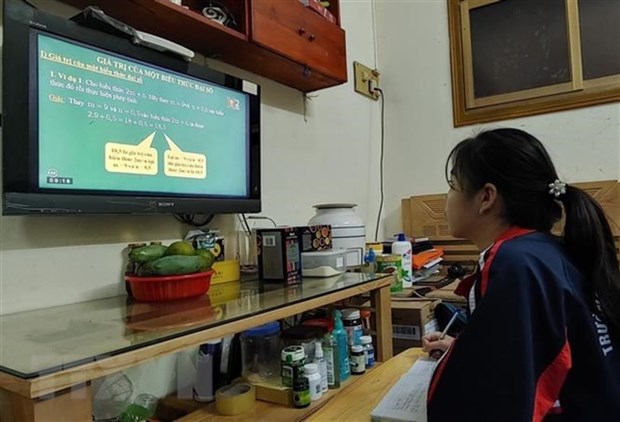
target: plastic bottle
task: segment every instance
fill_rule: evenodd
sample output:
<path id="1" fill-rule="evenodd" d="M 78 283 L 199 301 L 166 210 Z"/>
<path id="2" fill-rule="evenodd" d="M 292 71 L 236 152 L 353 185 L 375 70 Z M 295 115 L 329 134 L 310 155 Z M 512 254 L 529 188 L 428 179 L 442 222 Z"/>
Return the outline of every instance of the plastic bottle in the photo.
<path id="1" fill-rule="evenodd" d="M 293 346 L 289 346 L 283 349 L 281 353 L 281 364 L 282 384 L 285 386 L 292 387 L 295 380 L 303 375 L 303 368 L 306 362 L 306 357 L 304 348 L 301 346 L 295 345 Z"/>
<path id="2" fill-rule="evenodd" d="M 319 373 L 321 378 L 321 382 L 320 383 L 321 387 L 321 391 L 324 392 L 328 390 L 327 367 L 326 360 L 325 360 L 321 342 L 315 342 L 315 358 L 314 363 L 317 364 Z"/>
<path id="3" fill-rule="evenodd" d="M 399 233 L 396 241 L 392 243 L 392 254 L 399 255 L 402 257 L 402 262 L 403 276 L 402 287 L 412 287 L 413 283 L 412 254 L 412 244 L 406 238 L 405 233 Z"/>
<path id="4" fill-rule="evenodd" d="M 222 339 L 218 338 L 207 342 L 199 347 L 199 351 L 196 360 L 196 380 L 194 386 L 194 400 L 201 402 L 210 402 L 215 400 L 215 392 L 218 386 L 217 374 L 219 374 L 220 361 L 221 357 L 221 345 Z"/>
<path id="5" fill-rule="evenodd" d="M 294 407 L 299 408 L 304 408 L 309 406 L 311 401 L 311 396 L 309 388 L 309 381 L 307 377 L 302 376 L 294 380 L 293 389 L 293 395 Z"/>
<path id="6" fill-rule="evenodd" d="M 366 335 L 361 337 L 361 343 L 364 348 L 366 368 L 370 368 L 374 366 L 375 362 L 374 349 L 372 342 L 372 336 Z"/>
<path id="7" fill-rule="evenodd" d="M 333 334 L 329 333 L 324 338 L 324 342 L 323 346 L 327 370 L 327 381 L 329 389 L 335 389 L 340 387 L 340 370 L 337 347 Z"/>
<path id="8" fill-rule="evenodd" d="M 304 377 L 308 378 L 311 401 L 315 401 L 321 398 L 322 394 L 321 383 L 321 376 L 318 371 L 318 365 L 314 363 L 304 365 Z"/>
<path id="9" fill-rule="evenodd" d="M 347 332 L 348 336 L 348 341 L 350 346 L 357 344 L 361 344 L 360 339 L 362 335 L 362 324 L 360 310 L 353 308 L 342 309 L 342 314 L 343 324 Z"/>
<path id="10" fill-rule="evenodd" d="M 349 348 L 347 332 L 344 327 L 340 311 L 335 311 L 333 335 L 335 339 L 337 351 L 338 361 L 340 372 L 340 381 L 342 382 L 347 380 L 350 376 Z"/>
<path id="11" fill-rule="evenodd" d="M 360 375 L 365 373 L 365 358 L 364 347 L 360 345 L 353 345 L 351 348 L 351 373 L 354 375 Z"/>

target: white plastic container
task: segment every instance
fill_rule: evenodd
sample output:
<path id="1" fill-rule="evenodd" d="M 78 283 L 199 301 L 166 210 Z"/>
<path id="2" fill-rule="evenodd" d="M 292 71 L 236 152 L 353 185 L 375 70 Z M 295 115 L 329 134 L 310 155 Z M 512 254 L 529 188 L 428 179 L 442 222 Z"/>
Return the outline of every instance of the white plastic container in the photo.
<path id="1" fill-rule="evenodd" d="M 412 253 L 412 244 L 406 238 L 404 233 L 399 233 L 396 241 L 392 243 L 392 254 L 402 256 L 402 261 L 403 277 L 402 284 L 403 288 L 412 287 L 413 283 Z"/>
<path id="2" fill-rule="evenodd" d="M 322 348 L 322 343 L 319 341 L 315 343 L 315 358 L 314 363 L 317 364 L 318 368 L 319 375 L 321 376 L 320 385 L 321 383 L 321 391 L 325 393 L 328 389 L 327 368 L 327 363 L 324 357 L 324 354 Z"/>
<path id="3" fill-rule="evenodd" d="M 342 273 L 346 271 L 346 267 L 347 251 L 342 249 L 335 249 L 333 250 L 329 250 L 305 252 L 301 252 L 302 270 L 302 275 L 305 277 L 331 277 Z"/>
<path id="4" fill-rule="evenodd" d="M 309 363 L 304 366 L 304 377 L 308 378 L 311 398 L 311 401 L 315 401 L 321 398 L 322 394 L 321 381 L 321 376 L 318 371 L 318 365 L 315 363 Z"/>
<path id="5" fill-rule="evenodd" d="M 219 366 L 220 362 L 217 358 L 221 352 L 221 348 L 222 338 L 210 340 L 200 346 L 196 362 L 196 380 L 194 386 L 194 400 L 201 402 L 210 402 L 215 400 L 215 392 L 217 384 L 215 375 L 219 373 Z"/>
<path id="6" fill-rule="evenodd" d="M 346 265 L 350 266 L 362 264 L 366 240 L 365 226 L 363 220 L 353 211 L 357 204 L 321 204 L 313 206 L 316 210 L 316 215 L 309 220 L 308 225 L 331 225 L 332 229 L 332 243 L 334 249 L 348 249 L 347 254 Z"/>
<path id="7" fill-rule="evenodd" d="M 360 338 L 361 344 L 364 348 L 365 360 L 365 365 L 367 369 L 373 367 L 375 363 L 374 348 L 372 342 L 372 337 L 369 335 L 365 335 Z"/>

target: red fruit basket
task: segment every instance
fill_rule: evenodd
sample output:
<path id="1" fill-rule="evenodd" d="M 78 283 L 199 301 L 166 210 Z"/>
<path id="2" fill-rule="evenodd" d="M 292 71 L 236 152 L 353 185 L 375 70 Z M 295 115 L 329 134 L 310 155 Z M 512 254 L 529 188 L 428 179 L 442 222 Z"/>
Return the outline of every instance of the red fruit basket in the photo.
<path id="1" fill-rule="evenodd" d="M 126 276 L 125 278 L 130 284 L 132 295 L 137 300 L 147 302 L 158 302 L 175 300 L 199 296 L 208 292 L 214 270 L 204 272 L 182 275 L 144 277 L 136 276 Z"/>

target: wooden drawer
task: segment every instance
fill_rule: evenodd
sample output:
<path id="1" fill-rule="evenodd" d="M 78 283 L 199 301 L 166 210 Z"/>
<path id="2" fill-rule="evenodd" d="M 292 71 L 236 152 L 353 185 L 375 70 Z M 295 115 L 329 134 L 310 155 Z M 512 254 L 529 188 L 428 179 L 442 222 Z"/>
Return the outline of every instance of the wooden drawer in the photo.
<path id="1" fill-rule="evenodd" d="M 317 71 L 338 81 L 343 82 L 347 81 L 345 32 L 340 27 L 307 8 L 297 0 L 253 0 L 250 38 L 255 43 L 308 67 L 310 71 Z"/>

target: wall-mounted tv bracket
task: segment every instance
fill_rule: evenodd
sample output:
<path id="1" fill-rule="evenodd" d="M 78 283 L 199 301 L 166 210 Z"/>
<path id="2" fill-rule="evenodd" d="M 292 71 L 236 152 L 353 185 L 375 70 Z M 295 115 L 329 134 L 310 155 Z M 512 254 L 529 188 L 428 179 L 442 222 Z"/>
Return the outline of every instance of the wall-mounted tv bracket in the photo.
<path id="1" fill-rule="evenodd" d="M 130 39 L 132 43 L 153 49 L 161 52 L 168 53 L 181 58 L 186 61 L 191 61 L 195 54 L 193 51 L 171 41 L 145 32 L 140 31 L 124 23 L 105 14 L 100 8 L 93 6 L 89 6 L 76 15 L 71 18 L 71 20 L 81 25 L 104 32 Z"/>

